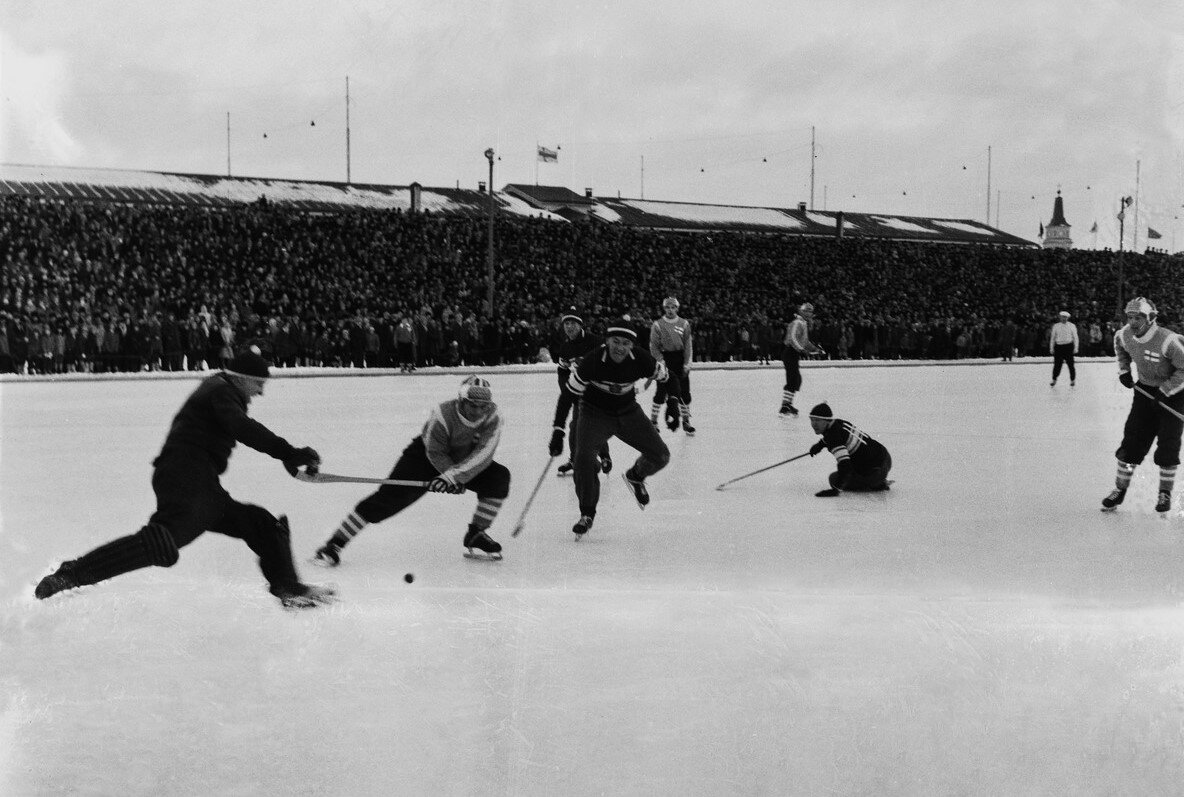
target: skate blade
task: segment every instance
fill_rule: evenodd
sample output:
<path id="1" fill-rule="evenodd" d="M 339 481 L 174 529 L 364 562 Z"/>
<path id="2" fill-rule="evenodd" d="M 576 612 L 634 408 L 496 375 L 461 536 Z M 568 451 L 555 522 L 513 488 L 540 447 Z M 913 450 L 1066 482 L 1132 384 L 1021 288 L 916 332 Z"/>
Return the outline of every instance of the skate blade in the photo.
<path id="1" fill-rule="evenodd" d="M 335 563 L 329 560 L 323 559 L 314 555 L 307 560 L 312 565 L 325 569 L 337 568 L 341 562 Z"/>
<path id="2" fill-rule="evenodd" d="M 482 561 L 500 561 L 503 559 L 502 552 L 492 553 L 483 552 L 479 551 L 468 550 L 463 553 L 464 557 L 469 559 Z"/>

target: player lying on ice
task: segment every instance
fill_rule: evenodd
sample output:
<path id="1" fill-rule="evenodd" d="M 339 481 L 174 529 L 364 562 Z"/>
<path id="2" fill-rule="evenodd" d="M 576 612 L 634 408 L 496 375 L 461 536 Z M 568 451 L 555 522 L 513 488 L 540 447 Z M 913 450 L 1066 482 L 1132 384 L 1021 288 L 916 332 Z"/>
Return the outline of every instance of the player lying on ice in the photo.
<path id="1" fill-rule="evenodd" d="M 837 460 L 837 470 L 829 475 L 830 487 L 815 494 L 819 497 L 836 497 L 843 491 L 860 492 L 874 492 L 888 490 L 890 483 L 887 478 L 892 465 L 891 457 L 885 447 L 849 422 L 835 417 L 828 404 L 824 402 L 817 405 L 810 411 L 809 417 L 813 431 L 823 437 L 810 448 L 811 457 L 828 448 Z"/>
<path id="2" fill-rule="evenodd" d="M 410 442 L 390 472 L 389 479 L 428 482 L 428 487 L 384 485 L 358 503 L 314 557 L 313 562 L 326 568 L 339 565 L 342 549 L 367 525 L 379 523 L 401 512 L 428 492 L 462 494 L 469 488 L 477 493 L 478 504 L 463 540 L 469 558 L 501 559 L 502 546 L 488 536 L 487 532 L 508 494 L 511 479 L 509 469 L 493 460 L 500 439 L 502 421 L 487 380 L 472 374 L 462 382 L 457 397 L 446 401 L 434 408 L 421 433 Z"/>

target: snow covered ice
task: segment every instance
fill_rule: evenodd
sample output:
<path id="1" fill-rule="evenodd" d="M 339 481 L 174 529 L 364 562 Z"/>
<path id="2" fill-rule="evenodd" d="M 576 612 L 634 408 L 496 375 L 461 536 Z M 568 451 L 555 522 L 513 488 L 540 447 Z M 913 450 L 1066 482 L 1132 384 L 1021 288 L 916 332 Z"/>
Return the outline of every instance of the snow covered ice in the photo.
<path id="1" fill-rule="evenodd" d="M 648 481 L 653 503 L 641 513 L 617 475 L 635 456 L 616 440 L 595 526 L 579 543 L 569 530 L 578 516 L 571 479 L 547 478 L 518 539 L 509 534 L 545 462 L 556 387 L 550 367 L 488 373 L 508 425 L 497 457 L 514 473 L 512 492 L 490 534 L 505 546 L 503 562 L 467 561 L 461 542 L 475 497 L 428 495 L 404 513 L 357 536 L 337 570 L 321 571 L 305 561 L 370 488 L 295 482 L 276 461 L 239 445 L 223 480 L 232 495 L 291 517 L 295 552 L 306 580 L 335 582 L 342 602 L 321 610 L 285 613 L 267 591 L 243 543 L 210 533 L 185 548 L 175 568 L 144 570 L 40 603 L 31 587 L 55 563 L 139 528 L 153 509 L 149 465 L 193 379 L 0 383 L 0 794 L 207 795 L 455 795 L 1179 794 L 1184 779 L 1184 517 L 1153 513 L 1157 471 L 1148 460 L 1116 514 L 1099 513 L 1100 500 L 1113 486 L 1114 456 L 1132 394 L 1117 384 L 1113 362 L 1083 362 L 1076 386 L 1048 387 L 1048 362 L 998 364 L 806 368 L 800 419 L 779 418 L 781 368 L 694 371 L 694 439 L 664 431 L 672 464 Z M 251 413 L 295 444 L 317 447 L 331 472 L 384 477 L 433 404 L 455 394 L 459 374 L 273 379 Z M 815 499 L 835 461 L 826 451 L 715 491 L 723 481 L 805 451 L 815 439 L 804 412 L 823 399 L 891 450 L 895 483 L 890 493 Z"/>

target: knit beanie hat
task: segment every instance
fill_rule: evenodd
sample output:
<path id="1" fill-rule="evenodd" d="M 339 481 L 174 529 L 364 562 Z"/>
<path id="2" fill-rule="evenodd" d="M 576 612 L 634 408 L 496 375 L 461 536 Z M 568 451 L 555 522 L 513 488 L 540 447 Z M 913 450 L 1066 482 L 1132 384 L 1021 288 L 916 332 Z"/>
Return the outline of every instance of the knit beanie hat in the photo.
<path id="1" fill-rule="evenodd" d="M 258 347 L 253 346 L 235 355 L 226 368 L 226 372 L 233 375 L 258 379 L 266 379 L 270 377 L 268 363 L 261 355 Z"/>
<path id="2" fill-rule="evenodd" d="M 809 417 L 829 420 L 833 418 L 833 413 L 828 404 L 824 401 L 816 405 L 810 410 Z"/>

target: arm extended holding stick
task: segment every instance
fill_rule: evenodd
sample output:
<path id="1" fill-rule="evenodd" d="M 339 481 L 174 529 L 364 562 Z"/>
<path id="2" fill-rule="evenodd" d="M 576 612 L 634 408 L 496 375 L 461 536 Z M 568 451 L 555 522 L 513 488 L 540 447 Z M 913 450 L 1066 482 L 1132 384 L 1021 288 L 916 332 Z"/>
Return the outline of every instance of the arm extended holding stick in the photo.
<path id="1" fill-rule="evenodd" d="M 301 481 L 312 483 L 361 483 L 424 488 L 429 486 L 430 482 L 424 481 L 387 479 L 349 476 L 318 472 L 313 473 L 302 471 L 297 473 L 296 478 Z"/>
<path id="2" fill-rule="evenodd" d="M 1156 396 L 1146 390 L 1137 383 L 1133 385 L 1134 390 L 1149 399 L 1156 402 L 1163 409 L 1184 422 L 1184 414 L 1176 410 L 1162 401 Z"/>
<path id="3" fill-rule="evenodd" d="M 715 489 L 720 492 L 728 485 L 783 465 L 811 455 L 809 451 L 803 453 L 757 470 L 743 475 L 720 484 Z"/>

